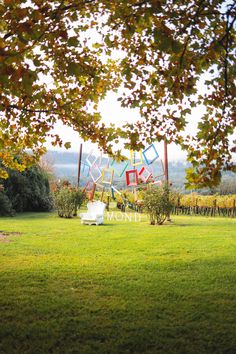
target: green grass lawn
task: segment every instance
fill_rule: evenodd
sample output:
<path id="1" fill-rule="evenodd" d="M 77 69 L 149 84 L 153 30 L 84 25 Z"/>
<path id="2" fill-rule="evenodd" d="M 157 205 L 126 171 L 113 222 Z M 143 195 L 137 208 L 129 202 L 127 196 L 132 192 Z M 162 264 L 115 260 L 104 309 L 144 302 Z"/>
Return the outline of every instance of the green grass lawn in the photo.
<path id="1" fill-rule="evenodd" d="M 54 214 L 42 214 L 30 213 L 11 218 L 0 218 L 0 231 L 20 232 L 0 241 L 0 353 L 14 354 L 79 353 L 208 353 L 236 353 L 236 223 L 233 219 L 173 216 L 174 224 L 159 226 L 149 226 L 146 220 L 139 222 L 117 221 L 108 220 L 104 226 L 82 226 L 79 219 L 68 220 L 59 218 Z"/>

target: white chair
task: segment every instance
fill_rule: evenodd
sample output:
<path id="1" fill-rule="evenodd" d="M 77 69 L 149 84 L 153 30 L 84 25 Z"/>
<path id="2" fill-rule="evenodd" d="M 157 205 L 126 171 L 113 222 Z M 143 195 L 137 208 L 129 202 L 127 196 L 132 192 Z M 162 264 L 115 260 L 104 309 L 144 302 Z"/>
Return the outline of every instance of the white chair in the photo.
<path id="1" fill-rule="evenodd" d="M 89 202 L 87 205 L 87 209 L 88 209 L 87 213 L 82 213 L 80 214 L 81 222 L 82 224 L 86 224 L 90 225 L 94 224 L 98 225 L 103 224 L 104 220 L 104 216 L 103 218 L 105 208 L 106 206 L 107 205 L 102 202 L 98 201 L 93 201 L 95 202 Z"/>

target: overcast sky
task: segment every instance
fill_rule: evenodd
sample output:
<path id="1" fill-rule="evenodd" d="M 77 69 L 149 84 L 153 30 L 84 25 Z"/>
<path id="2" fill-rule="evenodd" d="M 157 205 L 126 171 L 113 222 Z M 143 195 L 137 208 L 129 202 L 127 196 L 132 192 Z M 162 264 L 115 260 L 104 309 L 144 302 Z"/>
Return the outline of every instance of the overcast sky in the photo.
<path id="1" fill-rule="evenodd" d="M 100 109 L 102 116 L 104 122 L 108 124 L 112 122 L 120 125 L 124 122 L 129 121 L 135 121 L 139 119 L 139 113 L 138 109 L 122 108 L 119 101 L 116 99 L 120 96 L 115 93 L 109 93 L 104 101 L 100 103 Z M 91 144 L 91 142 L 84 142 L 79 136 L 77 132 L 73 131 L 73 129 L 65 126 L 64 127 L 62 123 L 58 123 L 55 128 L 54 132 L 60 135 L 64 142 L 71 141 L 71 149 L 66 151 L 78 151 L 80 142 L 83 142 L 83 151 L 90 152 L 92 149 L 95 154 L 99 154 L 96 144 Z M 203 112 L 203 108 L 199 107 L 194 109 L 191 116 L 189 118 L 189 123 L 187 127 L 186 132 L 191 133 L 196 133 L 197 123 L 199 119 Z M 186 156 L 186 153 L 182 151 L 179 147 L 174 144 L 169 144 L 168 149 L 169 161 L 180 160 L 184 160 Z M 163 155 L 163 143 L 158 142 L 155 144 L 160 154 Z M 48 140 L 47 147 L 49 150 L 54 149 Z M 60 151 L 65 151 L 65 149 L 60 149 Z"/>

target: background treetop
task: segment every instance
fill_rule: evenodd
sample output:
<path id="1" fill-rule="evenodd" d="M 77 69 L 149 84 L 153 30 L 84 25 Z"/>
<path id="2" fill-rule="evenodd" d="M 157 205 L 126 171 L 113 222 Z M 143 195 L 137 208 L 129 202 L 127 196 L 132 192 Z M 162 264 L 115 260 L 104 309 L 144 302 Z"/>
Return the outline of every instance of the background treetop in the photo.
<path id="1" fill-rule="evenodd" d="M 174 141 L 188 151 L 188 159 L 194 166 L 188 173 L 189 186 L 200 186 L 215 185 L 219 182 L 221 169 L 233 169 L 229 140 L 235 126 L 235 38 L 236 4 L 230 1 L 141 0 L 121 1 L 90 0 L 78 1 L 15 1 L 5 0 L 0 2 L 0 154 L 4 166 L 22 169 L 34 158 L 44 154 L 45 137 L 51 137 L 54 144 L 62 144 L 60 137 L 52 134 L 52 128 L 58 120 L 75 129 L 83 139 L 97 142 L 105 152 L 112 153 L 114 142 L 121 137 L 125 139 L 127 148 L 140 149 L 148 142 L 158 140 Z M 124 107 L 139 107 L 141 119 L 134 124 L 127 124 L 121 129 L 112 124 L 105 126 L 98 111 L 98 103 L 105 97 L 107 92 L 118 89 L 121 94 L 120 101 Z M 192 136 L 185 134 L 187 119 L 192 109 L 199 105 L 205 105 L 205 111 L 198 125 L 198 132 Z M 26 155 L 26 149 L 32 149 L 33 156 Z M 122 152 L 116 151 L 118 159 Z M 14 158 L 20 155 L 21 160 Z"/>

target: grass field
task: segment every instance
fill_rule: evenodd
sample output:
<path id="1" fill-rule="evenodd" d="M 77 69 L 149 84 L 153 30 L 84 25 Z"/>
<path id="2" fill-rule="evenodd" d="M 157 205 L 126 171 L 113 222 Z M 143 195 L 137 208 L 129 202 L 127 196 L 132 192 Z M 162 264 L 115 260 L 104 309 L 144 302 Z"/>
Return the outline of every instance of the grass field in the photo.
<path id="1" fill-rule="evenodd" d="M 158 227 L 148 225 L 147 221 L 135 222 L 109 220 L 102 226 L 83 226 L 78 219 L 66 220 L 58 218 L 55 214 L 36 214 L 30 213 L 11 218 L 0 218 L 0 231 L 21 233 L 0 238 L 0 353 L 14 354 L 81 353 L 182 353 L 236 353 L 236 223 L 233 219 L 193 217 L 173 217 L 175 223 Z"/>

